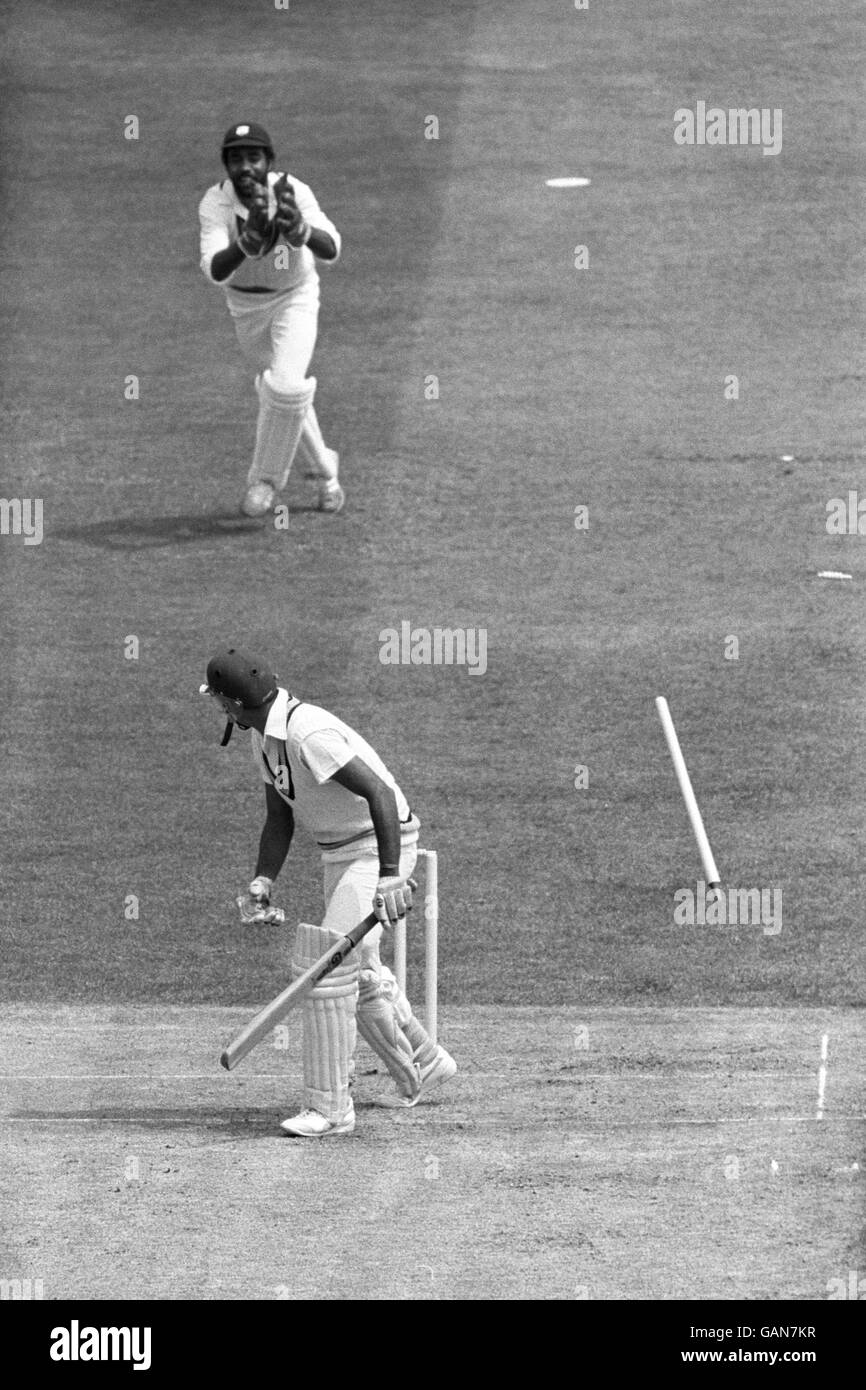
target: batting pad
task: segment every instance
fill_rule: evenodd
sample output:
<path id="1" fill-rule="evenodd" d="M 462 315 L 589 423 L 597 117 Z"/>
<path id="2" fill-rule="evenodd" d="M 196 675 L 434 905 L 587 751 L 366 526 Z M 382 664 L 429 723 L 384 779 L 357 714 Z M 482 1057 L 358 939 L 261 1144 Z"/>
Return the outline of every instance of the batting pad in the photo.
<path id="1" fill-rule="evenodd" d="M 305 418 L 314 398 L 316 387 L 316 378 L 309 378 L 288 391 L 278 392 L 272 387 L 268 369 L 257 380 L 259 409 L 254 457 L 247 476 L 248 485 L 263 482 L 269 483 L 278 491 L 285 487 L 297 449 Z"/>
<path id="2" fill-rule="evenodd" d="M 306 1106 L 318 1111 L 333 1122 L 343 1118 L 350 1105 L 349 1086 L 350 1064 L 356 1041 L 355 1017 L 359 968 L 357 958 L 353 951 L 346 960 L 315 986 L 303 1004 L 303 1068 Z M 292 964 L 292 976 L 296 979 L 341 938 L 341 934 L 319 926 L 301 923 L 297 928 Z"/>
<path id="3" fill-rule="evenodd" d="M 330 480 L 336 476 L 334 463 L 335 455 L 325 444 L 314 407 L 311 403 L 305 417 L 296 452 L 302 463 L 320 478 Z"/>
<path id="4" fill-rule="evenodd" d="M 382 967 L 380 973 L 370 969 L 362 969 L 360 973 L 357 1019 L 357 1027 L 364 1039 L 383 1061 L 395 1082 L 400 1095 L 408 1099 L 414 1099 L 420 1089 L 420 1073 L 414 1059 L 414 1050 L 401 1025 L 401 1013 L 411 1019 L 411 1009 L 386 967 Z M 389 975 L 396 997 L 392 998 L 388 980 Z"/>
<path id="5" fill-rule="evenodd" d="M 398 1023 L 412 1049 L 415 1061 L 422 1067 L 434 1061 L 438 1053 L 437 1045 L 433 1043 L 423 1026 L 413 1014 L 410 1004 L 406 996 L 400 989 L 396 979 L 389 968 L 382 966 L 380 991 L 392 1003 Z"/>

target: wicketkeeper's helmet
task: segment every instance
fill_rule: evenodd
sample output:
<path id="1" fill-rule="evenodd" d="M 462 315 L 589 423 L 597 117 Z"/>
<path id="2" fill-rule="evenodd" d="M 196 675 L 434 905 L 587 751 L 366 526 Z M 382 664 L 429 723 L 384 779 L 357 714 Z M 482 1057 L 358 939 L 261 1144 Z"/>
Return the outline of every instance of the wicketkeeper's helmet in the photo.
<path id="1" fill-rule="evenodd" d="M 225 151 L 232 147 L 245 147 L 262 148 L 272 161 L 274 157 L 274 148 L 270 137 L 266 130 L 260 125 L 252 122 L 242 122 L 231 127 L 224 136 L 221 148 L 222 159 L 225 163 Z"/>
<path id="2" fill-rule="evenodd" d="M 222 741 L 224 746 L 230 739 L 233 717 L 243 709 L 254 710 L 267 703 L 278 692 L 277 678 L 270 665 L 233 646 L 220 649 L 212 655 L 207 666 L 207 682 L 200 687 L 200 692 L 215 696 L 230 716 Z"/>

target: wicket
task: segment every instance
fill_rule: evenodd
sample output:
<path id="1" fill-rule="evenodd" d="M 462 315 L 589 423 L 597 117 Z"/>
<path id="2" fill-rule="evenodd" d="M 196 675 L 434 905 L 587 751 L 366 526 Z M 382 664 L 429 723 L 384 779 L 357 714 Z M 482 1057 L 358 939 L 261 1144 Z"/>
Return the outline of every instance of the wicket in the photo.
<path id="1" fill-rule="evenodd" d="M 425 1023 L 427 1032 L 433 1042 L 437 1042 L 438 1012 L 438 856 L 436 850 L 418 849 L 418 859 L 425 860 L 424 907 L 425 941 Z M 406 918 L 394 928 L 394 973 L 401 992 L 406 993 L 407 948 L 406 923 Z"/>
<path id="2" fill-rule="evenodd" d="M 715 891 L 717 896 L 721 896 L 719 872 L 714 859 L 668 704 L 666 697 L 656 697 L 655 702 L 686 808 L 710 889 Z"/>

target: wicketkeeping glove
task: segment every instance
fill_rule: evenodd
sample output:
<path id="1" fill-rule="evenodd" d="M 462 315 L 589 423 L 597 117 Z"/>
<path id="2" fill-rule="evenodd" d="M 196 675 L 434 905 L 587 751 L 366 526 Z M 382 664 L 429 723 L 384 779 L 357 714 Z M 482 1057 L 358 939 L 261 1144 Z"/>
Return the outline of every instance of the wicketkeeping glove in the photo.
<path id="1" fill-rule="evenodd" d="M 242 231 L 237 238 L 237 244 L 246 257 L 259 258 L 267 252 L 273 244 L 276 233 L 275 225 L 268 217 L 268 196 L 265 188 L 261 185 L 253 196 L 246 222 Z"/>
<path id="2" fill-rule="evenodd" d="M 289 245 L 296 249 L 306 245 L 313 230 L 304 218 L 295 200 L 294 191 L 284 173 L 274 186 L 277 203 L 274 225 L 278 233 L 283 236 Z"/>
<path id="3" fill-rule="evenodd" d="M 246 895 L 239 896 L 236 900 L 240 913 L 242 922 L 246 925 L 266 925 L 283 923 L 286 915 L 282 909 L 270 905 L 270 894 L 273 881 L 261 875 L 251 882 Z"/>
<path id="4" fill-rule="evenodd" d="M 398 920 L 404 918 L 412 906 L 412 894 L 417 885 L 412 879 L 404 879 L 398 876 L 379 878 L 373 901 L 373 911 L 380 922 L 387 926 L 396 924 Z"/>

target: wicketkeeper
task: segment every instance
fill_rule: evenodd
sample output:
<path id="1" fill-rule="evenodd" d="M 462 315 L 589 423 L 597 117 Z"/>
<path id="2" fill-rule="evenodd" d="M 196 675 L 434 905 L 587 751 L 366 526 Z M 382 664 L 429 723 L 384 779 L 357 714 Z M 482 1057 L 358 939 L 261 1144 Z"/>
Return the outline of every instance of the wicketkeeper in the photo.
<path id="1" fill-rule="evenodd" d="M 222 158 L 228 177 L 210 188 L 199 205 L 201 269 L 210 281 L 222 285 L 241 349 L 258 371 L 255 381 L 259 406 L 255 448 L 242 509 L 250 517 L 267 514 L 287 482 L 296 451 L 318 484 L 320 510 L 338 512 L 345 497 L 338 481 L 338 454 L 325 445 L 313 405 L 317 379 L 306 376 L 316 343 L 320 285 L 316 262 L 336 262 L 341 250 L 340 234 L 321 210 L 311 189 L 293 176 L 273 171 L 274 151 L 269 134 L 259 125 L 251 122 L 232 125 L 222 141 Z"/>
<path id="2" fill-rule="evenodd" d="M 456 1074 L 456 1061 L 428 1036 L 380 955 L 381 930 L 404 916 L 412 901 L 411 875 L 416 862 L 420 824 L 395 780 L 372 747 L 344 722 L 320 707 L 303 702 L 279 685 L 271 665 L 229 646 L 211 656 L 202 690 L 214 697 L 228 718 L 222 743 L 228 743 L 234 725 L 251 731 L 252 756 L 265 784 L 266 815 L 253 878 L 246 895 L 238 899 L 243 922 L 252 926 L 282 922 L 284 914 L 270 902 L 273 888 L 292 841 L 296 817 L 316 839 L 323 862 L 325 914 L 321 925 L 298 925 L 291 968 L 295 979 L 373 910 L 380 922 L 338 968 L 321 981 L 303 1002 L 303 1065 L 306 1108 L 280 1126 L 290 1136 L 315 1137 L 353 1132 L 355 1117 L 350 1087 L 357 1030 L 384 1062 L 405 1105 L 412 1106 L 432 1088 Z"/>

